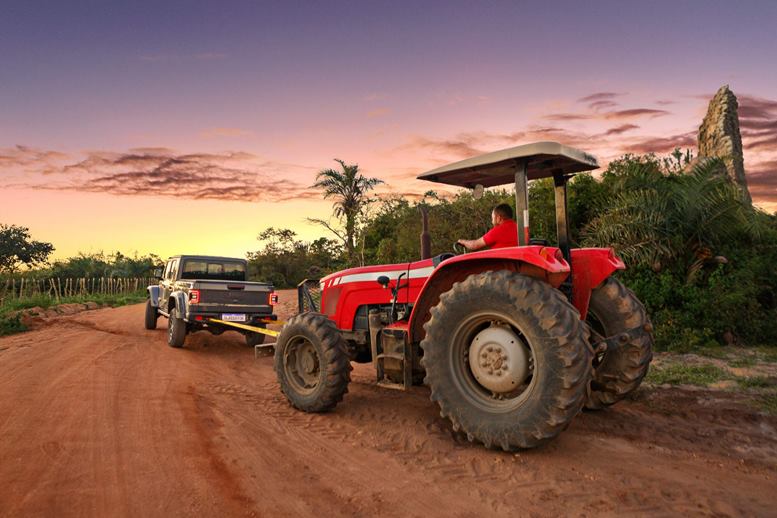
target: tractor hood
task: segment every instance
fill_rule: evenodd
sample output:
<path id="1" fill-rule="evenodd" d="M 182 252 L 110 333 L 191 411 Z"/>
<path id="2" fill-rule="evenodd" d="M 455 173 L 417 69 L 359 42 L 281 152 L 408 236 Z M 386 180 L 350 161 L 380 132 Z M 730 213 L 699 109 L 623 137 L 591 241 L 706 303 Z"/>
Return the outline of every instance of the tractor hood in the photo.
<path id="1" fill-rule="evenodd" d="M 596 158 L 589 154 L 577 149 L 563 145 L 557 142 L 537 142 L 485 154 L 447 165 L 422 174 L 417 179 L 469 188 L 473 188 L 478 184 L 489 187 L 513 183 L 515 179 L 516 165 L 526 163 L 527 175 L 528 180 L 551 177 L 555 174 L 567 175 L 599 168 Z"/>

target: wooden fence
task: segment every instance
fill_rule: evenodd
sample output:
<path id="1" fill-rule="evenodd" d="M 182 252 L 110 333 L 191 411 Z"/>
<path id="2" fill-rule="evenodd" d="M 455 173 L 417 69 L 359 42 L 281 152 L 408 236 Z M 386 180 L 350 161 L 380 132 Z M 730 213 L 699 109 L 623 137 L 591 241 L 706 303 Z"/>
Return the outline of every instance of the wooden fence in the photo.
<path id="1" fill-rule="evenodd" d="M 0 305 L 9 300 L 15 300 L 32 297 L 39 295 L 49 296 L 59 301 L 62 297 L 83 296 L 94 294 L 128 294 L 140 292 L 150 284 L 157 282 L 154 278 L 127 278 L 109 277 L 87 278 L 66 278 L 26 279 L 22 277 L 9 279 L 0 283 Z"/>

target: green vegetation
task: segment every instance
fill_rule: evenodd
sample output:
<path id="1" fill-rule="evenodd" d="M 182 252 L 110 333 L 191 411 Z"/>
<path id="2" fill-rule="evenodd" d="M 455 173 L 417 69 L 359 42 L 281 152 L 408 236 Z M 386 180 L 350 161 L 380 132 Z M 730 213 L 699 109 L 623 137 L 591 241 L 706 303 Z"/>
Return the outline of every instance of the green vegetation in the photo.
<path id="1" fill-rule="evenodd" d="M 28 228 L 12 225 L 0 224 L 0 273 L 13 273 L 22 265 L 33 267 L 45 263 L 54 249 L 53 244 L 32 240 Z"/>
<path id="2" fill-rule="evenodd" d="M 773 415 L 777 415 L 777 394 L 771 394 L 767 395 L 763 395 L 756 400 L 756 404 L 758 408 L 767 413 Z"/>
<path id="3" fill-rule="evenodd" d="M 698 161 L 688 172 L 682 172 L 691 156 L 678 151 L 666 158 L 628 155 L 611 163 L 599 180 L 588 174 L 576 175 L 569 183 L 569 210 L 572 237 L 576 246 L 612 246 L 626 262 L 629 270 L 618 274 L 646 306 L 654 324 L 657 349 L 680 352 L 701 351 L 708 356 L 725 356 L 721 343 L 777 344 L 777 261 L 777 216 L 765 214 L 744 202 L 738 189 L 724 177 L 721 160 Z M 499 203 L 513 203 L 512 191 L 491 189 L 478 201 L 467 191 L 452 197 L 441 197 L 431 190 L 417 203 L 401 197 L 390 197 L 361 205 L 354 245 L 355 255 L 347 254 L 340 242 L 324 239 L 311 243 L 301 242 L 290 230 L 270 228 L 259 236 L 262 247 L 249 255 L 252 274 L 269 279 L 282 287 L 292 287 L 304 278 L 315 278 L 350 265 L 399 263 L 419 259 L 420 203 L 428 206 L 433 255 L 449 251 L 457 238 L 481 236 L 490 226 L 490 210 Z M 553 186 L 548 179 L 530 183 L 530 216 L 533 237 L 555 242 Z"/>
<path id="4" fill-rule="evenodd" d="M 777 216 L 765 214 L 744 202 L 739 189 L 726 179 L 720 160 L 699 161 L 687 172 L 690 154 L 677 151 L 668 157 L 628 155 L 609 164 L 599 179 L 587 174 L 576 175 L 569 183 L 569 213 L 573 246 L 612 246 L 629 267 L 617 275 L 644 302 L 653 322 L 657 349 L 679 352 L 694 351 L 706 356 L 726 358 L 725 343 L 751 346 L 777 343 L 777 238 Z M 403 197 L 375 198 L 371 193 L 380 180 L 362 176 L 357 167 L 338 160 L 341 168 L 321 170 L 315 184 L 334 205 L 334 223 L 316 220 L 333 234 L 308 243 L 289 229 L 271 227 L 258 234 L 259 248 L 248 253 L 250 279 L 270 280 L 279 288 L 295 287 L 304 278 L 316 279 L 341 269 L 362 264 L 390 264 L 418 260 L 420 253 L 420 205 L 428 207 L 432 254 L 449 252 L 458 238 L 477 238 L 490 228 L 490 209 L 501 203 L 514 203 L 511 190 L 490 189 L 478 200 L 465 190 L 450 198 L 431 191 L 415 202 Z M 162 261 L 155 255 L 128 257 L 121 254 L 83 254 L 31 272 L 32 276 L 88 277 L 149 276 L 152 268 Z M 556 237 L 552 181 L 531 181 L 529 194 L 532 237 L 554 242 Z M 777 347 L 758 349 L 758 360 L 777 361 Z"/>
<path id="5" fill-rule="evenodd" d="M 706 386 L 724 380 L 731 379 L 731 375 L 725 370 L 715 366 L 707 364 L 699 365 L 685 365 L 677 363 L 673 363 L 665 366 L 652 366 L 649 371 L 647 378 L 648 382 L 659 385 L 664 384 L 678 385 L 683 384 L 689 385 Z"/>

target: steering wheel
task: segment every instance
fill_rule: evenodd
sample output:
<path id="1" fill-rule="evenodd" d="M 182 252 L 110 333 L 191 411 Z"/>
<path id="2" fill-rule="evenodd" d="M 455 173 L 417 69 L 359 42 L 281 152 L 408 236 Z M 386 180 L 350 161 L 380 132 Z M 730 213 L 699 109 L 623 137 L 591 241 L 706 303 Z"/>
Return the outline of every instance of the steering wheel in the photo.
<path id="1" fill-rule="evenodd" d="M 464 246 L 457 242 L 454 242 L 452 247 L 454 252 L 456 255 L 460 255 L 464 254 L 468 251 L 467 250 Z"/>

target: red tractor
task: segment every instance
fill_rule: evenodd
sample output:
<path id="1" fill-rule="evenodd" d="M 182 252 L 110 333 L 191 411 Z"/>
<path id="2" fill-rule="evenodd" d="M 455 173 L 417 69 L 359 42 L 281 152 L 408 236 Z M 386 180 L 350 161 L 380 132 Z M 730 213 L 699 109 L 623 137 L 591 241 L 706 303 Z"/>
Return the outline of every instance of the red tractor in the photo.
<path id="1" fill-rule="evenodd" d="M 379 384 L 399 388 L 424 383 L 455 430 L 465 433 L 469 440 L 508 450 L 535 447 L 557 436 L 583 407 L 597 409 L 613 404 L 636 389 L 647 372 L 652 355 L 651 325 L 643 305 L 613 274 L 626 266 L 610 249 L 571 249 L 566 212 L 566 184 L 573 174 L 598 168 L 597 159 L 581 151 L 553 142 L 540 142 L 485 154 L 423 173 L 418 179 L 476 189 L 514 183 L 519 246 L 461 254 L 430 255 L 425 212 L 421 260 L 408 263 L 354 268 L 335 273 L 320 280 L 300 284 L 300 313 L 290 319 L 279 334 L 275 348 L 274 365 L 282 391 L 294 407 L 307 412 L 331 411 L 347 392 L 352 361 L 375 365 Z M 555 190 L 558 248 L 529 239 L 527 180 L 553 177 Z"/>

